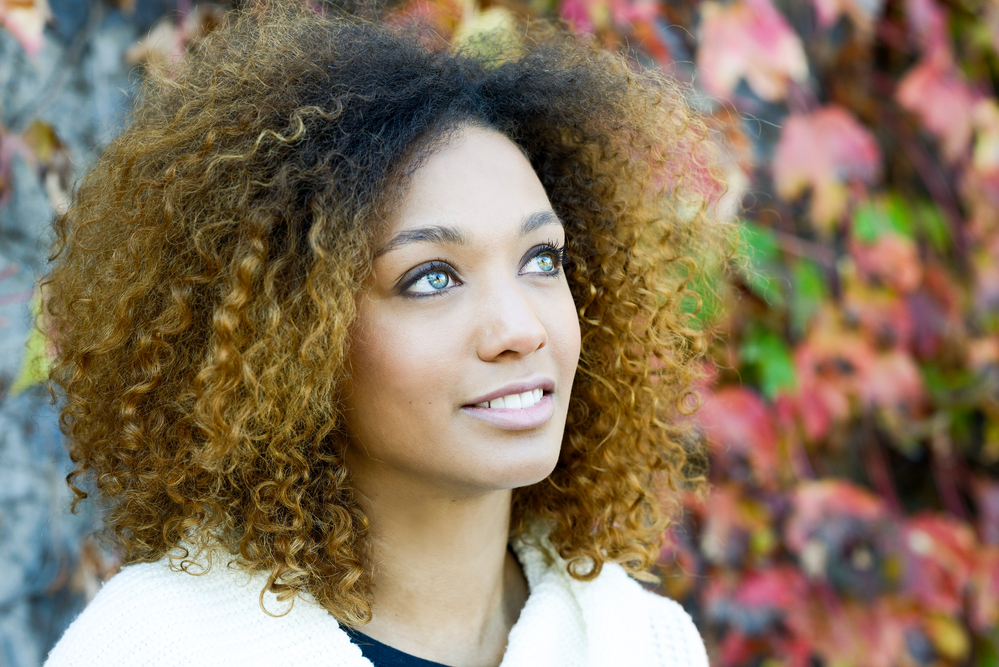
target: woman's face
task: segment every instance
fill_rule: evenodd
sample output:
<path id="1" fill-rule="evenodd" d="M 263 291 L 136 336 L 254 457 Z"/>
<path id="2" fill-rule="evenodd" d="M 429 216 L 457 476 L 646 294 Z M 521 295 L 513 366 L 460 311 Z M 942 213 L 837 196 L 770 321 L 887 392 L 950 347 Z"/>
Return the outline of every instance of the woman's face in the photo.
<path id="1" fill-rule="evenodd" d="M 351 378 L 345 396 L 345 418 L 351 439 L 346 461 L 363 491 L 371 478 L 415 483 L 449 496 L 530 485 L 547 477 L 557 462 L 581 342 L 577 314 L 560 261 L 566 235 L 533 168 L 514 144 L 500 133 L 468 127 L 450 146 L 433 154 L 417 171 L 379 241 L 368 290 L 358 297 L 358 318 L 351 337 Z"/>

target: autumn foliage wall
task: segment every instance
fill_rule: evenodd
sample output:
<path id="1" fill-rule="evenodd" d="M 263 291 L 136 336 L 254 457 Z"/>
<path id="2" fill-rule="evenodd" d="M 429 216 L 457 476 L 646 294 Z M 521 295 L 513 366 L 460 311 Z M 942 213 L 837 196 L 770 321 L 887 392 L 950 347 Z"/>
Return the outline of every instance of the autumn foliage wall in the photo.
<path id="1" fill-rule="evenodd" d="M 738 215 L 746 262 L 706 292 L 705 321 L 719 322 L 720 336 L 711 353 L 699 428 L 710 447 L 712 492 L 706 500 L 688 499 L 686 520 L 672 528 L 662 556 L 663 588 L 695 614 L 716 666 L 999 665 L 999 54 L 999 0 L 543 0 L 413 0 L 381 8 L 393 20 L 423 20 L 447 41 L 509 24 L 511 14 L 559 16 L 611 49 L 628 49 L 638 64 L 661 67 L 692 86 L 692 96 L 711 118 L 725 150 L 729 208 Z M 142 47 L 128 55 L 138 61 L 181 52 L 212 12 L 159 25 L 158 51 Z M 39 0 L 0 4 L 0 19 L 31 51 L 43 38 Z M 43 167 L 59 144 L 37 127 L 7 145 L 37 153 Z"/>

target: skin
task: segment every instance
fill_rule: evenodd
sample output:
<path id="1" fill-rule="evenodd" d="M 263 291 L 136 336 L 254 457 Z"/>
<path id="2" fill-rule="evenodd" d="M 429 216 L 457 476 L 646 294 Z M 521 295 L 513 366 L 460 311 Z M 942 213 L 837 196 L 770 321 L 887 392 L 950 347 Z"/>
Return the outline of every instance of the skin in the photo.
<path id="1" fill-rule="evenodd" d="M 358 298 L 358 318 L 352 334 L 350 381 L 345 414 L 350 440 L 345 459 L 370 521 L 374 568 L 373 620 L 360 631 L 407 653 L 455 667 L 490 667 L 500 664 L 509 634 L 529 594 L 523 574 L 507 545 L 513 489 L 542 481 L 557 463 L 580 345 L 578 320 L 564 272 L 558 269 L 559 255 L 547 245 L 564 246 L 564 232 L 532 167 L 516 146 L 501 134 L 487 129 L 468 128 L 419 168 L 381 236 L 368 287 Z M 547 379 L 546 405 L 532 410 L 543 423 L 515 429 L 476 417 L 471 401 L 520 381 L 535 382 Z M 437 260 L 431 275 L 418 275 Z"/>

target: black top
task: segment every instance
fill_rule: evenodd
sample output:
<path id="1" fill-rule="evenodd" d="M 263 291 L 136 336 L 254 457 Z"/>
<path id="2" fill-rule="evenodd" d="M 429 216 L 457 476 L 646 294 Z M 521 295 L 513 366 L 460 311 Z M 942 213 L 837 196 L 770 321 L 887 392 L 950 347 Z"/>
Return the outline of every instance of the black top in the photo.
<path id="1" fill-rule="evenodd" d="M 363 656 L 369 660 L 376 667 L 447 667 L 441 663 L 430 661 L 408 654 L 371 638 L 364 634 L 347 626 L 343 625 L 341 627 L 361 650 Z"/>

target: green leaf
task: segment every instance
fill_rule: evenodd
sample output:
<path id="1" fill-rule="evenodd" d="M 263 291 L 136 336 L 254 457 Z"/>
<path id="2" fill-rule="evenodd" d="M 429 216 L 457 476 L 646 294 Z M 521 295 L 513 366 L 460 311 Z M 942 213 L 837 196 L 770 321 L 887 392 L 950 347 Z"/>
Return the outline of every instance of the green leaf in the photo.
<path id="1" fill-rule="evenodd" d="M 920 366 L 921 374 L 926 387 L 937 402 L 946 402 L 951 395 L 970 386 L 974 380 L 973 372 L 963 368 L 953 369 L 945 369 L 935 364 L 927 363 Z"/>
<path id="2" fill-rule="evenodd" d="M 938 207 L 928 202 L 920 202 L 914 208 L 916 224 L 921 234 L 934 249 L 941 254 L 945 253 L 950 249 L 951 243 L 950 229 Z"/>
<path id="3" fill-rule="evenodd" d="M 717 318 L 721 311 L 722 304 L 719 295 L 720 283 L 719 274 L 706 274 L 702 273 L 691 280 L 682 298 L 680 306 L 681 312 L 688 314 L 696 313 L 693 318 L 695 326 L 702 329 Z"/>
<path id="4" fill-rule="evenodd" d="M 976 637 L 976 647 L 975 654 L 976 658 L 974 664 L 977 667 L 999 667 L 999 629 L 994 629 L 984 636 Z"/>
<path id="5" fill-rule="evenodd" d="M 914 228 L 913 215 L 909 204 L 898 193 L 892 193 L 887 198 L 885 204 L 885 210 L 889 223 L 891 229 L 901 235 L 910 238 L 914 236 Z"/>
<path id="6" fill-rule="evenodd" d="M 853 220 L 853 234 L 856 239 L 867 244 L 873 243 L 885 234 L 894 233 L 907 237 L 912 237 L 912 216 L 906 204 L 899 197 L 891 197 L 886 200 L 878 201 L 868 201 L 858 207 Z"/>
<path id="7" fill-rule="evenodd" d="M 749 221 L 744 221 L 739 227 L 739 249 L 744 262 L 743 277 L 751 291 L 771 306 L 783 307 L 785 299 L 780 268 L 781 253 L 776 235 L 772 230 Z"/>
<path id="8" fill-rule="evenodd" d="M 824 274 L 817 264 L 809 260 L 801 260 L 795 264 L 792 271 L 793 293 L 791 308 L 791 317 L 792 325 L 796 334 L 802 335 L 806 332 L 808 325 L 819 310 L 827 297 L 827 292 Z"/>
<path id="9" fill-rule="evenodd" d="M 761 393 L 771 400 L 784 390 L 794 389 L 797 384 L 796 372 L 790 350 L 782 338 L 775 333 L 758 326 L 749 326 L 740 349 L 740 355 L 743 363 L 755 367 L 758 373 Z"/>

